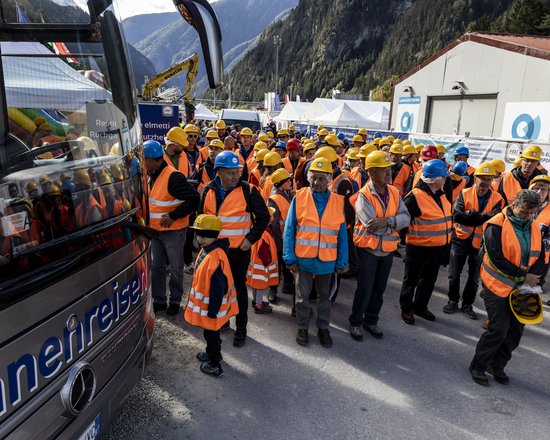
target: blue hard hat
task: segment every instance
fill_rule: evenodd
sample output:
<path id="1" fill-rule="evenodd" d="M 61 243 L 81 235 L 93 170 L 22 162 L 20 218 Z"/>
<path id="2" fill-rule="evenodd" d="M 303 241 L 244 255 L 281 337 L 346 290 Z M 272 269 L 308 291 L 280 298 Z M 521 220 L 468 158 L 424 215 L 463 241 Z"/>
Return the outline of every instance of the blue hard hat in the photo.
<path id="1" fill-rule="evenodd" d="M 152 140 L 148 140 L 144 142 L 144 157 L 147 158 L 152 158 L 157 159 L 163 156 L 164 153 L 163 149 L 161 145 L 158 141 Z"/>
<path id="2" fill-rule="evenodd" d="M 286 151 L 286 143 L 283 141 L 279 141 L 275 144 L 274 148 L 278 148 L 283 149 Z"/>
<path id="3" fill-rule="evenodd" d="M 463 146 L 456 149 L 454 154 L 457 155 L 465 155 L 469 156 L 469 149 L 466 147 Z"/>
<path id="4" fill-rule="evenodd" d="M 339 132 L 341 133 L 338 133 L 337 137 L 339 138 L 337 139 L 343 140 L 346 138 L 345 134 L 343 132 Z"/>
<path id="5" fill-rule="evenodd" d="M 375 132 L 373 136 L 375 137 L 373 138 L 381 138 L 383 137 L 382 133 L 377 131 L 378 132 Z"/>
<path id="6" fill-rule="evenodd" d="M 243 168 L 243 165 L 241 165 L 238 156 L 234 153 L 230 151 L 226 150 L 219 153 L 216 157 L 214 165 L 214 170 L 221 168 Z"/>
<path id="7" fill-rule="evenodd" d="M 461 160 L 454 165 L 452 169 L 453 173 L 454 173 L 460 176 L 464 176 L 466 174 L 467 168 L 467 164 Z"/>
<path id="8" fill-rule="evenodd" d="M 442 177 L 446 177 L 450 176 L 449 172 L 448 172 L 446 163 L 441 160 L 437 159 L 433 159 L 425 162 L 422 168 L 422 174 L 426 177 L 431 178 Z"/>

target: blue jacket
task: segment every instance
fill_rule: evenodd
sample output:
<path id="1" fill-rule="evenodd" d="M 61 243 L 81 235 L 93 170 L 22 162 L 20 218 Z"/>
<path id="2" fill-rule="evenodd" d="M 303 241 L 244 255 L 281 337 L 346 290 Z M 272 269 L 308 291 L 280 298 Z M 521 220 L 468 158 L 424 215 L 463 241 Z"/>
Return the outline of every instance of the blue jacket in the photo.
<path id="1" fill-rule="evenodd" d="M 285 224 L 283 236 L 283 258 L 287 266 L 293 266 L 297 265 L 299 269 L 318 275 L 328 274 L 332 273 L 337 269 L 342 270 L 348 265 L 348 244 L 347 231 L 345 221 L 341 224 L 338 237 L 337 260 L 330 262 L 324 262 L 317 258 L 298 258 L 295 253 L 296 217 L 295 199 L 292 199 Z M 321 219 L 331 193 L 328 189 L 325 193 L 320 193 L 312 192 L 313 199 L 318 212 L 319 217 Z"/>

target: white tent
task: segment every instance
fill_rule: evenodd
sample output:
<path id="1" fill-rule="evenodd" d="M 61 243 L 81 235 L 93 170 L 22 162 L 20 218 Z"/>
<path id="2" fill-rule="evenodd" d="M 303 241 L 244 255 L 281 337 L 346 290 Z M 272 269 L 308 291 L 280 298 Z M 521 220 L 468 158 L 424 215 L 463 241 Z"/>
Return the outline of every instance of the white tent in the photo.
<path id="1" fill-rule="evenodd" d="M 52 55 L 52 53 L 42 45 L 37 43 L 6 43 L 2 42 L 0 47 L 2 58 L 7 103 L 7 107 L 70 110 L 78 110 L 87 102 L 98 100 L 113 100 L 110 92 L 86 78 L 59 58 L 53 57 L 36 57 L 16 56 L 22 54 L 45 55 Z"/>
<path id="2" fill-rule="evenodd" d="M 281 112 L 277 117 L 273 118 L 276 121 L 285 121 L 304 122 L 308 120 L 304 118 L 304 114 L 312 107 L 313 103 L 291 101 L 286 104 Z"/>
<path id="3" fill-rule="evenodd" d="M 336 100 L 321 98 L 316 98 L 309 109 L 303 114 L 303 119 L 314 124 L 318 118 L 337 108 L 345 102 L 341 100 Z"/>
<path id="4" fill-rule="evenodd" d="M 196 105 L 194 119 L 199 120 L 208 120 L 213 121 L 218 120 L 218 116 L 201 103 L 200 103 Z"/>
<path id="5" fill-rule="evenodd" d="M 338 107 L 322 116 L 317 118 L 316 123 L 335 128 L 335 127 L 342 128 L 347 127 L 362 128 L 370 128 L 370 122 L 355 111 L 348 105 L 344 103 Z"/>

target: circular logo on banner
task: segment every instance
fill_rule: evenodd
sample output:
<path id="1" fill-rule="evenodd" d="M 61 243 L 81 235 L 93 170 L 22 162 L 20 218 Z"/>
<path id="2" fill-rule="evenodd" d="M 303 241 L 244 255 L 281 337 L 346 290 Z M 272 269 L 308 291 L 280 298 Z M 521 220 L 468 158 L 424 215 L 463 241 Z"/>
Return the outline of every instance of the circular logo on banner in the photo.
<path id="1" fill-rule="evenodd" d="M 540 117 L 536 116 L 534 119 L 530 114 L 525 113 L 518 116 L 514 121 L 512 125 L 511 132 L 512 138 L 529 140 L 534 139 L 538 139 L 540 133 L 541 125 Z"/>
<path id="2" fill-rule="evenodd" d="M 401 118 L 400 124 L 402 133 L 403 132 L 407 132 L 412 131 L 413 124 L 414 120 L 414 116 L 413 114 L 408 112 L 404 112 Z"/>

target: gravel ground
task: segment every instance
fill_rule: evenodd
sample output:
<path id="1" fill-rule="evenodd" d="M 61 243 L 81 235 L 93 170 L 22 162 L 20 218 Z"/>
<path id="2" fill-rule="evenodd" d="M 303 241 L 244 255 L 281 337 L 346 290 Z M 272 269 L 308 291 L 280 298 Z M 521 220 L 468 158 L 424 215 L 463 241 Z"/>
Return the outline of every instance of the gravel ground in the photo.
<path id="1" fill-rule="evenodd" d="M 550 438 L 550 382 L 547 377 L 550 354 L 548 322 L 527 328 L 522 341 L 507 369 L 511 379 L 510 385 L 503 386 L 491 380 L 489 387 L 481 387 L 471 380 L 467 368 L 482 330 L 480 321 L 485 318 L 482 300 L 477 299 L 475 304 L 480 320 L 471 321 L 462 314 L 446 315 L 440 311 L 446 303 L 446 270 L 442 268 L 430 307 L 437 317 L 434 323 L 418 319 L 414 327 L 404 324 L 400 318 L 398 301 L 404 263 L 395 258 L 379 325 L 386 333 L 381 341 L 366 335 L 362 342 L 355 342 L 349 336 L 347 318 L 349 314 L 355 286 L 355 280 L 344 280 L 333 311 L 331 331 L 334 341 L 332 349 L 321 348 L 315 335 L 315 322 L 310 322 L 310 345 L 302 348 L 295 343 L 295 323 L 290 315 L 291 297 L 282 294 L 272 316 L 250 314 L 247 344 L 241 348 L 232 347 L 233 331 L 222 333 L 225 376 L 217 379 L 202 375 L 194 355 L 205 348 L 201 330 L 188 326 L 180 315 L 170 319 L 163 313 L 157 318 L 154 354 L 145 377 L 134 391 L 106 435 L 108 440 L 131 439 L 338 439 L 492 439 Z"/>

